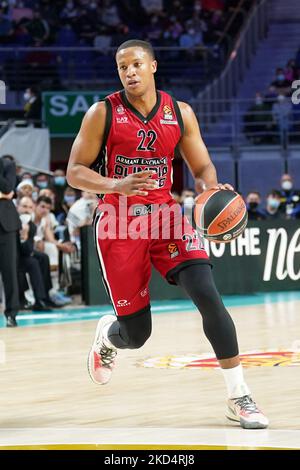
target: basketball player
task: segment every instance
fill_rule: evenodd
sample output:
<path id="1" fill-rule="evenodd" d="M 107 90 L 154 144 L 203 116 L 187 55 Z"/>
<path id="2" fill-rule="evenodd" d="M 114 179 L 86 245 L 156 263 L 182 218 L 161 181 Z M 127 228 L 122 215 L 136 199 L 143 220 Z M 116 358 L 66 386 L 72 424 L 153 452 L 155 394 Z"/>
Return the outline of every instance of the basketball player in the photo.
<path id="1" fill-rule="evenodd" d="M 218 184 L 216 173 L 200 134 L 197 120 L 190 106 L 182 102 L 177 102 L 165 92 L 156 90 L 154 76 L 157 64 L 151 44 L 138 40 L 128 40 L 117 49 L 116 58 L 118 73 L 124 89 L 108 96 L 105 101 L 94 104 L 86 114 L 72 148 L 67 173 L 68 183 L 75 188 L 102 195 L 94 221 L 96 245 L 104 282 L 117 315 L 106 315 L 99 320 L 93 345 L 89 355 L 89 374 L 96 384 L 106 384 L 110 379 L 118 349 L 133 349 L 142 347 L 151 334 L 151 313 L 148 287 L 152 263 L 168 282 L 179 285 L 185 290 L 198 308 L 202 316 L 204 331 L 219 361 L 228 390 L 228 406 L 226 415 L 230 420 L 238 421 L 243 428 L 266 428 L 269 421 L 257 407 L 244 380 L 240 362 L 235 327 L 231 318 L 224 306 L 215 286 L 208 257 L 197 237 L 197 233 L 186 221 L 182 238 L 174 238 L 175 221 L 171 218 L 171 234 L 169 238 L 131 237 L 130 232 L 117 235 L 110 227 L 133 223 L 151 218 L 158 223 L 158 219 L 153 218 L 155 205 L 162 204 L 168 208 L 176 203 L 170 193 L 172 182 L 172 161 L 177 144 L 194 177 L 199 192 L 210 188 L 233 189 L 229 184 Z M 94 170 L 105 161 L 105 177 Z M 122 209 L 125 200 L 129 208 L 125 218 Z"/>

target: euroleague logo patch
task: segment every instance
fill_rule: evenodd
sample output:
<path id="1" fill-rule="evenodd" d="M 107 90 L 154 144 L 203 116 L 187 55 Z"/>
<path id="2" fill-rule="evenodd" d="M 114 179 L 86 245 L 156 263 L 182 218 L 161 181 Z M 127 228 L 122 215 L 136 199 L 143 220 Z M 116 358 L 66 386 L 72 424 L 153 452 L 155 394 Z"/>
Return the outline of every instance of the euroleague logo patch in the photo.
<path id="1" fill-rule="evenodd" d="M 173 120 L 173 116 L 172 111 L 170 107 L 171 106 L 165 105 L 163 108 L 163 119 L 168 120 Z"/>
<path id="2" fill-rule="evenodd" d="M 173 369 L 219 369 L 217 358 L 210 354 L 203 354 L 201 355 L 189 355 L 177 356 L 173 355 L 161 357 L 154 357 L 141 360 L 137 365 L 141 367 L 150 368 Z M 277 350 L 252 351 L 240 355 L 241 362 L 244 368 L 257 367 L 267 367 L 300 366 L 300 350 Z"/>
<path id="3" fill-rule="evenodd" d="M 169 243 L 168 246 L 168 252 L 170 253 L 170 257 L 173 258 L 179 255 L 179 251 L 178 247 L 176 243 Z"/>
<path id="4" fill-rule="evenodd" d="M 174 118 L 172 110 L 170 106 L 168 105 L 164 105 L 163 108 L 163 118 L 159 120 L 161 124 L 172 124 L 170 125 L 178 124 L 177 120 L 175 119 Z"/>

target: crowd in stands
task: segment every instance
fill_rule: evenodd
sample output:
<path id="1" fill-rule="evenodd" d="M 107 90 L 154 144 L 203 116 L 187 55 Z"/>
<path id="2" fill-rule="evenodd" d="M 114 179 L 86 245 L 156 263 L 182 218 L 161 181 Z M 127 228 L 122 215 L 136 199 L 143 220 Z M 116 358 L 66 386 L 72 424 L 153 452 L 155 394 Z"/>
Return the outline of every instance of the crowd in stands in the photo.
<path id="1" fill-rule="evenodd" d="M 81 293 L 79 287 L 81 280 L 80 269 L 80 227 L 91 224 L 94 210 L 97 204 L 96 195 L 76 191 L 67 185 L 66 178 L 64 170 L 56 170 L 52 177 L 42 172 L 34 175 L 17 167 L 17 184 L 13 201 L 19 214 L 22 225 L 19 235 L 18 246 L 18 272 L 19 298 L 21 309 L 27 309 L 39 311 L 48 311 L 54 308 L 63 306 L 71 302 L 70 293 Z M 3 193 L 0 197 L 6 197 Z"/>
<path id="2" fill-rule="evenodd" d="M 284 220 L 293 219 L 300 219 L 300 189 L 294 188 L 293 177 L 289 174 L 283 174 L 279 183 L 279 187 L 275 189 L 270 189 L 264 201 L 258 191 L 254 190 L 245 195 L 244 196 L 247 208 L 249 220 L 269 220 L 280 219 Z M 173 196 L 182 207 L 182 210 L 191 216 L 194 205 L 194 200 L 196 196 L 194 189 L 188 188 L 182 191 L 180 195 L 177 193 L 173 193 Z"/>
<path id="3" fill-rule="evenodd" d="M 179 45 L 186 47 L 214 43 L 219 36 L 223 29 L 231 9 L 238 6 L 239 0 L 158 0 L 58 0 L 54 2 L 49 0 L 2 0 L 0 7 L 0 44 L 5 45 L 40 46 L 45 45 L 68 46 L 87 45 L 102 48 L 118 45 L 128 37 L 134 37 L 151 41 L 154 46 L 169 46 Z M 257 0 L 244 0 L 243 9 L 248 9 Z M 232 35 L 239 28 L 236 23 L 232 28 Z"/>
<path id="4" fill-rule="evenodd" d="M 115 48 L 128 39 L 136 38 L 150 41 L 154 47 L 182 47 L 186 50 L 157 52 L 158 59 L 169 59 L 170 61 L 203 62 L 210 65 L 212 72 L 222 67 L 235 38 L 243 23 L 246 11 L 259 0 L 243 0 L 243 11 L 237 8 L 241 0 L 150 0 L 60 0 L 53 2 L 49 0 L 1 0 L 0 5 L 0 47 L 6 47 L 7 51 L 0 53 L 0 66 L 3 70 L 2 75 L 12 91 L 23 89 L 32 84 L 38 84 L 47 90 L 64 88 L 77 81 L 95 81 L 116 78 L 113 57 L 108 48 Z M 188 77 L 192 75 L 191 71 L 183 68 L 183 73 Z M 201 47 L 206 47 L 209 53 L 201 53 Z M 17 47 L 29 48 L 21 51 Z M 92 49 L 81 51 L 82 47 Z M 58 50 L 63 47 L 70 50 Z M 230 20 L 233 14 L 235 19 Z"/>
<path id="5" fill-rule="evenodd" d="M 294 187 L 293 179 L 290 174 L 283 174 L 280 183 L 280 188 L 273 189 L 268 192 L 264 205 L 262 203 L 262 199 L 260 193 L 256 191 L 252 191 L 247 194 L 246 199 L 249 220 L 260 220 L 289 219 L 300 219 L 300 191 Z"/>
<path id="6" fill-rule="evenodd" d="M 290 140 L 296 142 L 300 142 L 300 106 L 290 98 L 296 90 L 292 86 L 295 81 L 300 80 L 300 47 L 296 57 L 288 61 L 285 67 L 278 67 L 275 72 L 274 80 L 270 84 L 266 93 L 256 92 L 255 101 L 248 111 L 244 118 L 244 130 L 246 135 L 251 142 L 255 144 L 286 143 L 288 133 L 290 133 Z"/>

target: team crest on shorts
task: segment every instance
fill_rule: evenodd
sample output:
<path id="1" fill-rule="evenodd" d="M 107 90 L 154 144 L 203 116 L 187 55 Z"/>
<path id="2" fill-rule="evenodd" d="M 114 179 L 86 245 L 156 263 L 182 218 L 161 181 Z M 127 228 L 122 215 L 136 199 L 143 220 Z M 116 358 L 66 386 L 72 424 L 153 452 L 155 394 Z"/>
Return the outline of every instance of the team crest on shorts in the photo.
<path id="1" fill-rule="evenodd" d="M 176 243 L 169 243 L 168 247 L 168 251 L 170 254 L 170 258 L 174 258 L 179 255 L 179 251 L 178 247 Z"/>

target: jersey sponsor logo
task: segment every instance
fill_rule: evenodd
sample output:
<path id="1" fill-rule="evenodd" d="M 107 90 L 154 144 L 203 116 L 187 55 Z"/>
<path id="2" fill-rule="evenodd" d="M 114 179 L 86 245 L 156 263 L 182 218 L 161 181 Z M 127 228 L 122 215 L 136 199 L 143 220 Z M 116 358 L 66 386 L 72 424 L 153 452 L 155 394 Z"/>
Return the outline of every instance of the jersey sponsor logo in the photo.
<path id="1" fill-rule="evenodd" d="M 179 123 L 176 121 L 169 121 L 164 119 L 160 119 L 160 124 L 176 125 Z"/>
<path id="2" fill-rule="evenodd" d="M 116 120 L 118 124 L 121 124 L 128 123 L 128 118 L 127 116 L 124 116 L 120 117 L 116 117 Z"/>
<path id="3" fill-rule="evenodd" d="M 146 296 L 148 292 L 148 288 L 147 287 L 140 292 L 141 297 L 145 297 Z"/>
<path id="4" fill-rule="evenodd" d="M 129 304 L 131 303 L 127 300 L 125 299 L 121 299 L 117 301 L 117 306 L 119 307 L 123 307 L 131 305 Z"/>
<path id="5" fill-rule="evenodd" d="M 176 243 L 169 243 L 167 249 L 168 247 L 168 251 L 170 254 L 170 258 L 174 258 L 178 256 L 179 255 L 179 251 L 178 247 Z"/>
<path id="6" fill-rule="evenodd" d="M 121 155 L 116 155 L 116 162 L 129 166 L 134 166 L 138 165 L 145 166 L 150 166 L 167 165 L 167 157 L 156 157 L 152 158 L 136 157 L 129 157 Z"/>
<path id="7" fill-rule="evenodd" d="M 142 366 L 146 368 L 182 369 L 219 369 L 219 364 L 215 356 L 210 353 L 207 354 L 195 355 L 194 354 L 178 356 L 174 355 L 170 355 L 161 357 L 153 357 L 145 359 L 139 362 L 137 366 Z M 300 366 L 300 352 L 298 349 L 284 350 L 279 350 L 274 349 L 270 350 L 256 350 L 240 354 L 241 362 L 244 368 L 257 367 L 284 367 L 289 366 L 291 367 Z"/>
<path id="8" fill-rule="evenodd" d="M 125 110 L 123 106 L 122 105 L 118 105 L 116 108 L 117 115 L 118 114 L 124 114 L 125 112 Z"/>
<path id="9" fill-rule="evenodd" d="M 158 188 L 162 188 L 165 184 L 167 178 L 168 170 L 168 158 L 166 157 L 149 158 L 139 157 L 131 157 L 120 155 L 116 155 L 115 160 L 114 171 L 113 169 L 114 175 L 112 177 L 123 178 L 131 174 L 137 173 L 141 171 L 148 170 L 153 170 L 156 174 L 154 179 L 157 179 L 158 183 Z"/>

